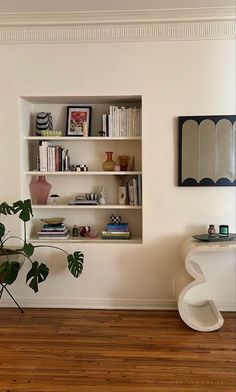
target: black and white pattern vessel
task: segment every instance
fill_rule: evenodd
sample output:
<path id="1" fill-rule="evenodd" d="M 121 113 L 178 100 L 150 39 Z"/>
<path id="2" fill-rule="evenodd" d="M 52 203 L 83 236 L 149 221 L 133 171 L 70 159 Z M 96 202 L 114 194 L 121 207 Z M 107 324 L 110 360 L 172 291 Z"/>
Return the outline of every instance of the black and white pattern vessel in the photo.
<path id="1" fill-rule="evenodd" d="M 47 130 L 53 130 L 53 125 L 52 116 L 50 112 L 38 112 L 36 116 L 36 131 L 37 135 L 42 136 L 42 131 Z"/>

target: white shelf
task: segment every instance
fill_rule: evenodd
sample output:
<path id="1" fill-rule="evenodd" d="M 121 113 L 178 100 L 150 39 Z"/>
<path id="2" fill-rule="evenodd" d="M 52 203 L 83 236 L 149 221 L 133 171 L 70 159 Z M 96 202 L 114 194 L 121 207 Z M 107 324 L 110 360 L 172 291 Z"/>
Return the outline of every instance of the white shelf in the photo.
<path id="1" fill-rule="evenodd" d="M 121 140 L 130 141 L 140 141 L 141 137 L 140 136 L 130 137 L 96 137 L 92 136 L 88 137 L 83 137 L 65 136 L 31 136 L 23 138 L 27 141 L 41 141 L 46 140 L 65 141 L 107 141 L 123 141 Z"/>
<path id="2" fill-rule="evenodd" d="M 142 244 L 142 239 L 140 238 L 132 238 L 127 240 L 121 239 L 123 240 L 114 239 L 116 240 L 105 239 L 105 240 L 100 237 L 94 238 L 95 239 L 90 238 L 86 238 L 76 237 L 77 238 L 70 237 L 66 239 L 57 239 L 59 240 L 53 239 L 40 239 L 33 237 L 28 239 L 29 242 L 36 243 L 44 244 L 45 243 L 55 243 L 59 244 L 66 243 L 96 243 L 96 244 L 100 243 L 107 244 L 107 243 L 114 244 L 118 244 L 122 243 L 129 244 Z"/>
<path id="3" fill-rule="evenodd" d="M 127 133 L 141 136 L 118 136 L 114 137 L 106 136 L 99 136 L 98 132 L 102 126 L 102 115 L 110 113 L 110 105 L 123 106 L 127 108 L 142 107 L 142 96 L 136 96 L 54 97 L 35 97 L 25 97 L 21 99 L 22 114 L 21 118 L 22 138 L 21 148 L 22 154 L 22 173 L 23 189 L 25 193 L 24 197 L 28 196 L 30 181 L 39 176 L 46 176 L 52 187 L 51 193 L 56 193 L 60 195 L 59 204 L 54 204 L 52 199 L 48 199 L 49 204 L 43 205 L 33 204 L 34 218 L 29 232 L 37 234 L 42 216 L 60 215 L 64 216 L 70 227 L 81 218 L 81 224 L 89 224 L 101 232 L 101 228 L 106 225 L 113 210 L 113 215 L 122 215 L 122 221 L 129 223 L 132 238 L 119 240 L 114 239 L 110 240 L 99 238 L 93 239 L 80 237 L 76 238 L 70 237 L 66 239 L 38 239 L 36 234 L 31 240 L 36 243 L 55 243 L 59 244 L 66 243 L 83 243 L 138 244 L 142 243 L 142 213 L 143 209 L 141 205 L 117 205 L 119 194 L 118 186 L 123 177 L 126 184 L 130 178 L 142 176 L 142 147 L 141 122 L 137 121 L 137 129 L 131 126 L 131 118 L 127 117 L 127 126 L 131 129 Z M 64 150 L 69 149 L 70 164 L 87 164 L 89 171 L 82 172 L 76 171 L 41 171 L 33 169 L 40 168 L 37 164 L 39 152 L 39 143 L 46 140 L 49 145 L 60 145 Z M 91 131 L 89 137 L 73 136 L 67 136 L 65 128 L 66 120 L 66 106 L 72 104 L 85 106 L 89 105 L 92 109 L 92 114 L 89 126 Z M 111 203 L 104 205 L 68 205 L 69 200 L 75 195 L 95 190 L 99 192 L 104 187 L 106 198 Z M 35 127 L 36 117 L 37 112 L 51 112 L 55 127 L 62 132 L 62 136 L 36 135 Z M 102 166 L 105 161 L 107 151 L 113 151 L 114 161 L 118 162 L 119 155 L 128 155 L 135 165 L 135 171 L 103 171 Z M 141 181 L 138 177 L 140 187 Z"/>
<path id="4" fill-rule="evenodd" d="M 51 204 L 45 205 L 37 205 L 35 204 L 31 206 L 34 210 L 39 209 L 47 209 L 51 210 L 56 209 L 81 209 L 102 209 L 100 210 L 109 209 L 128 209 L 141 210 L 142 208 L 142 206 L 122 205 L 108 205 L 110 204 L 104 205 L 75 205 L 77 206 L 71 205 L 49 205 Z"/>
<path id="5" fill-rule="evenodd" d="M 88 171 L 84 172 L 70 171 L 46 172 L 40 171 L 26 171 L 25 173 L 26 175 L 43 176 L 64 176 L 85 175 L 83 176 L 92 175 L 118 175 L 138 175 L 143 173 L 140 171 L 105 171 L 99 170 L 101 171 Z"/>

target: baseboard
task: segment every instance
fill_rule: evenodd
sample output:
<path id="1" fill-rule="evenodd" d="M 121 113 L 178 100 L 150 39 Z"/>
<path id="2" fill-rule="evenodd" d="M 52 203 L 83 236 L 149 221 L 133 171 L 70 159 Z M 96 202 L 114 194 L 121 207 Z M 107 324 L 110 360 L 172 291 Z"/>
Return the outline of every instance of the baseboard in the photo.
<path id="1" fill-rule="evenodd" d="M 177 305 L 175 300 L 167 300 L 163 299 L 159 300 L 155 299 L 122 299 L 100 298 L 93 298 L 73 299 L 69 298 L 37 299 L 24 299 L 16 298 L 21 307 L 25 308 L 29 307 L 34 308 L 70 308 L 93 309 L 115 309 L 119 310 L 123 309 L 138 310 L 170 310 L 177 309 Z M 6 298 L 2 298 L 0 302 L 0 307 L 13 307 L 15 306 L 14 302 L 10 299 Z"/>
<path id="2" fill-rule="evenodd" d="M 16 298 L 21 307 L 26 308 L 67 308 L 90 309 L 114 309 L 120 310 L 124 309 L 137 310 L 177 310 L 177 305 L 175 300 L 167 299 L 123 299 L 101 298 L 84 298 L 80 299 L 70 298 L 37 299 L 24 299 Z M 214 301 L 219 311 L 236 311 L 236 302 L 230 302 L 222 301 Z M 2 298 L 0 301 L 0 307 L 14 307 L 15 305 L 13 301 L 9 298 Z M 199 304 L 199 301 L 189 301 L 192 305 Z"/>

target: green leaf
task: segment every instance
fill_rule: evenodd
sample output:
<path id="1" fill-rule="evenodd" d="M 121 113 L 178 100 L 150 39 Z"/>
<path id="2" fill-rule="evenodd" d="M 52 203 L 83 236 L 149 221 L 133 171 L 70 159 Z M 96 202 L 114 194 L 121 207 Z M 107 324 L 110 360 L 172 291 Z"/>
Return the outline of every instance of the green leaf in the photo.
<path id="1" fill-rule="evenodd" d="M 4 236 L 5 232 L 5 227 L 1 222 L 0 225 L 0 238 L 2 238 Z"/>
<path id="2" fill-rule="evenodd" d="M 31 257 L 33 255 L 34 251 L 34 246 L 30 243 L 26 244 L 28 243 L 25 243 L 23 249 L 23 250 L 26 255 L 26 256 Z"/>
<path id="3" fill-rule="evenodd" d="M 39 266 L 39 263 L 36 261 L 35 260 L 32 264 L 32 268 L 30 270 L 27 274 L 26 279 L 26 283 L 32 288 L 34 292 L 38 292 L 38 284 L 46 280 L 46 279 L 48 275 L 49 271 L 48 267 L 44 264 L 42 262 Z"/>
<path id="4" fill-rule="evenodd" d="M 4 202 L 0 204 L 0 215 L 1 213 L 5 215 L 10 215 L 14 214 L 14 208 L 7 203 L 5 202 Z"/>
<path id="5" fill-rule="evenodd" d="M 67 258 L 68 260 L 68 266 L 69 270 L 74 277 L 78 278 L 81 274 L 83 270 L 84 255 L 80 251 L 76 251 L 73 255 L 71 254 L 69 254 Z"/>
<path id="6" fill-rule="evenodd" d="M 20 267 L 20 263 L 16 261 L 4 261 L 0 266 L 0 282 L 5 283 L 11 285 L 16 279 L 17 278 Z"/>
<path id="7" fill-rule="evenodd" d="M 19 217 L 22 221 L 26 222 L 30 220 L 30 215 L 33 216 L 31 204 L 31 200 L 29 199 L 23 201 L 21 200 L 14 202 L 13 206 L 14 210 L 14 213 L 16 213 L 20 211 Z"/>

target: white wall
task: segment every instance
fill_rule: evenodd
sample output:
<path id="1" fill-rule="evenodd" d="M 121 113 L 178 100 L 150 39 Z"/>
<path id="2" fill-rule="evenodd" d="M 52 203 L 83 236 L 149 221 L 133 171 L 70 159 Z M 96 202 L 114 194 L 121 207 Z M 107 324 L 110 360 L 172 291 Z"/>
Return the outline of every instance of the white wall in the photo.
<path id="1" fill-rule="evenodd" d="M 204 232 L 209 224 L 229 224 L 231 232 L 235 232 L 235 189 L 228 187 L 198 188 L 177 187 L 177 115 L 233 114 L 235 110 L 235 42 L 223 40 L 198 41 L 107 43 L 16 45 L 0 45 L 0 116 L 1 120 L 0 187 L 0 200 L 14 201 L 21 196 L 19 113 L 19 96 L 66 95 L 70 96 L 115 95 L 143 95 L 143 143 L 144 241 L 142 245 L 79 244 L 79 249 L 85 253 L 85 268 L 82 277 L 77 280 L 70 276 L 62 259 L 57 259 L 57 254 L 45 252 L 51 271 L 49 279 L 41 285 L 40 293 L 34 294 L 25 284 L 24 273 L 14 285 L 13 291 L 22 304 L 36 306 L 135 306 L 140 307 L 173 305 L 172 283 L 181 263 L 179 248 L 183 240 L 194 234 Z M 226 298 L 222 286 L 220 290 L 222 301 L 234 303 L 234 298 Z M 217 282 L 221 273 L 220 269 L 215 273 Z M 65 244 L 65 249 L 72 250 L 76 248 Z"/>

